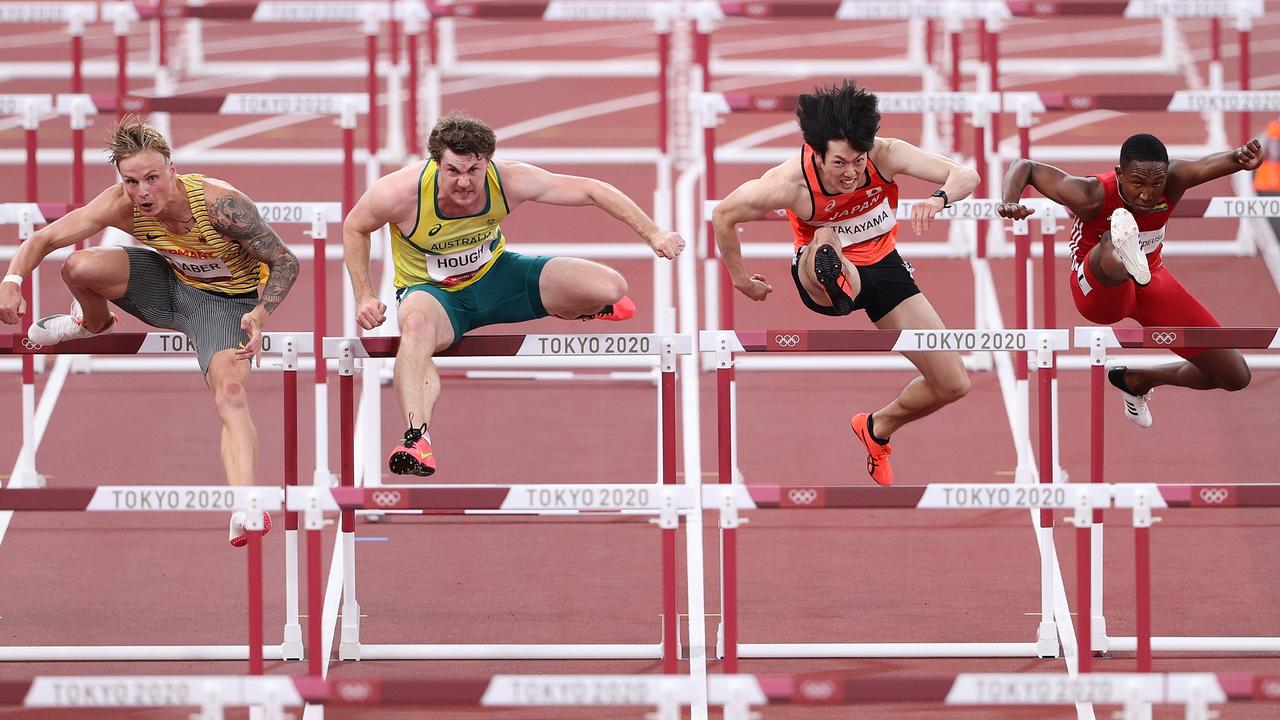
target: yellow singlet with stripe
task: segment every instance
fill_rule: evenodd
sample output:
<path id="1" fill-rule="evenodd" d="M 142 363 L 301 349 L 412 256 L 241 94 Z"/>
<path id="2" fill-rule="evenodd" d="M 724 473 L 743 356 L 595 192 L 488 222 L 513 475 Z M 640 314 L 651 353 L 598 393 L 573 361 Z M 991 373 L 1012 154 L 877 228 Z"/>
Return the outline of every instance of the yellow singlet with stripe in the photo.
<path id="1" fill-rule="evenodd" d="M 154 218 L 145 216 L 135 206 L 132 217 L 132 235 L 141 243 L 157 251 L 166 259 L 180 281 L 195 288 L 231 295 L 245 294 L 255 291 L 268 274 L 267 266 L 246 252 L 238 242 L 225 238 L 211 225 L 205 201 L 204 174 L 180 174 L 176 177 L 185 189 L 194 222 L 190 231 L 180 235 L 172 233 Z"/>
<path id="2" fill-rule="evenodd" d="M 486 173 L 485 205 L 477 214 L 453 218 L 443 214 L 437 201 L 439 168 L 435 160 L 429 160 L 425 166 L 419 179 L 417 216 L 412 230 L 405 234 L 395 223 L 391 223 L 392 256 L 396 272 L 394 282 L 397 289 L 419 284 L 428 284 L 450 291 L 457 291 L 478 282 L 488 271 L 505 249 L 505 236 L 498 224 L 510 213 L 496 165 L 491 162 Z"/>

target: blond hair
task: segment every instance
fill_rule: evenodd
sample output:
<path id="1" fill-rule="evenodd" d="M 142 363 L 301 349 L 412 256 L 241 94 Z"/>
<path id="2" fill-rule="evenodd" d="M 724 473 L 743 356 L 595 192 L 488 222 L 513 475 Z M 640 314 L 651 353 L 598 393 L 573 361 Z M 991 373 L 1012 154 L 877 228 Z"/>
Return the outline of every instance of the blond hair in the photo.
<path id="1" fill-rule="evenodd" d="M 118 121 L 111 129 L 109 133 L 106 150 L 109 156 L 109 162 L 116 165 L 121 161 L 148 151 L 158 152 L 167 160 L 171 160 L 171 151 L 168 142 L 160 132 L 134 115 L 127 115 Z"/>
<path id="2" fill-rule="evenodd" d="M 483 122 L 457 111 L 453 111 L 438 120 L 430 134 L 427 145 L 428 153 L 436 162 L 440 162 L 444 150 L 448 149 L 459 155 L 470 155 L 487 159 L 492 157 L 496 147 L 496 137 L 494 131 Z"/>

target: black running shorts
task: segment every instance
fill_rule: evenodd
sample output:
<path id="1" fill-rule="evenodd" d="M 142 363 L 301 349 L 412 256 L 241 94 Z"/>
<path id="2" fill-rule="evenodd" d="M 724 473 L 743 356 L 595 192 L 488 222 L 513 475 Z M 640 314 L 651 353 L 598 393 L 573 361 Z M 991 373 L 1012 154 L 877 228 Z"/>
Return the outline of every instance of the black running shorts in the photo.
<path id="1" fill-rule="evenodd" d="M 868 266 L 857 266 L 861 284 L 860 292 L 854 299 L 854 310 L 865 309 L 871 322 L 877 322 L 905 300 L 921 292 L 913 278 L 914 268 L 900 256 L 896 249 L 882 259 Z M 817 313 L 830 316 L 839 316 L 832 307 L 821 305 L 813 301 L 801 283 L 798 266 L 804 247 L 795 252 L 791 268 L 792 276 L 801 299 L 805 306 Z"/>

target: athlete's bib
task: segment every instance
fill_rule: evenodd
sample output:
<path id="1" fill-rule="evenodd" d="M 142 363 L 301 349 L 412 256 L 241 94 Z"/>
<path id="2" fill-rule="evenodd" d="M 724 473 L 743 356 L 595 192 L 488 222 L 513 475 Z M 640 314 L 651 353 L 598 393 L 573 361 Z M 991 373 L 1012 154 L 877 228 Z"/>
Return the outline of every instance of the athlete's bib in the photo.
<path id="1" fill-rule="evenodd" d="M 872 209 L 859 214 L 854 217 L 835 222 L 825 222 L 820 225 L 832 229 L 844 247 L 877 239 L 889 232 L 897 225 L 896 214 L 886 197 Z"/>

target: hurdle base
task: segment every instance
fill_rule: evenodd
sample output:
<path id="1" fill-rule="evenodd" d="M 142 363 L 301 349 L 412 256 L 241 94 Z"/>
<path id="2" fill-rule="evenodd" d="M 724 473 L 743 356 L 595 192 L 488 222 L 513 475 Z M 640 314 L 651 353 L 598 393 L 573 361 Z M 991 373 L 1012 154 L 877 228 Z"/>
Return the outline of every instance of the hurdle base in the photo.
<path id="1" fill-rule="evenodd" d="M 1243 652 L 1280 653 L 1280 637 L 1228 637 L 1224 636 L 1208 637 L 1167 636 L 1161 637 L 1152 636 L 1151 641 L 1151 651 L 1178 652 Z M 1137 647 L 1136 636 L 1111 636 L 1109 640 L 1109 651 L 1114 652 L 1136 652 Z"/>
<path id="2" fill-rule="evenodd" d="M 662 643 L 608 644 L 361 644 L 356 643 L 357 659 L 374 660 L 571 660 L 662 659 Z"/>
<path id="3" fill-rule="evenodd" d="M 1040 658 L 1055 658 L 1059 656 L 1060 646 L 1058 640 L 1058 630 L 1056 622 L 1041 622 L 1038 628 L 1036 647 L 1036 656 Z"/>
<path id="4" fill-rule="evenodd" d="M 36 646 L 0 648 L 0 662 L 58 662 L 81 661 L 153 661 L 230 660 L 248 660 L 249 652 L 247 645 L 156 645 L 152 646 Z M 281 645 L 263 645 L 263 657 L 267 660 L 284 660 Z"/>
<path id="5" fill-rule="evenodd" d="M 302 630 L 300 624 L 287 624 L 284 629 L 284 640 L 281 645 L 281 651 L 283 660 L 299 661 L 304 659 L 304 648 L 302 638 Z"/>
<path id="6" fill-rule="evenodd" d="M 1020 658 L 1038 658 L 1038 643 L 952 643 L 940 642 L 896 643 L 739 643 L 738 652 L 739 658 L 784 658 L 791 659 L 814 658 L 985 658 L 997 657 Z"/>
<path id="7" fill-rule="evenodd" d="M 1110 642 L 1106 629 L 1106 619 L 1104 616 L 1094 615 L 1091 622 L 1091 647 L 1093 655 L 1098 656 L 1104 655 L 1111 649 Z"/>

